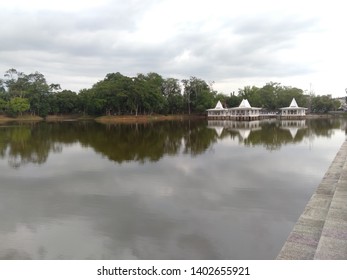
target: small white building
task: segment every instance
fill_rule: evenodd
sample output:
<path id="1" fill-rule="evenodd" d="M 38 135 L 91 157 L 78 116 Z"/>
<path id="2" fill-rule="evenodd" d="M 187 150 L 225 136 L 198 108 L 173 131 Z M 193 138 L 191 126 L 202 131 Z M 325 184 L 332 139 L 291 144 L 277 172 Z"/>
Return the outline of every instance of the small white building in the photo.
<path id="1" fill-rule="evenodd" d="M 301 107 L 298 106 L 296 101 L 295 98 L 293 98 L 289 107 L 286 107 L 280 108 L 280 116 L 281 118 L 290 119 L 303 118 L 306 116 L 306 112 L 307 108 Z"/>
<path id="2" fill-rule="evenodd" d="M 261 108 L 253 107 L 251 107 L 251 106 L 247 99 L 243 99 L 239 106 L 238 107 L 228 108 L 223 108 L 223 107 L 220 101 L 219 100 L 215 108 L 209 109 L 207 111 L 207 115 L 209 119 L 222 119 L 241 120 L 245 120 L 247 121 L 259 119 L 260 115 L 260 112 Z"/>
<path id="3" fill-rule="evenodd" d="M 208 118 L 213 119 L 222 119 L 226 118 L 228 110 L 228 109 L 223 108 L 223 107 L 220 101 L 218 101 L 215 107 L 216 108 L 211 109 L 207 109 L 207 114 Z"/>
<path id="4" fill-rule="evenodd" d="M 246 120 L 250 121 L 251 120 L 255 120 L 259 118 L 261 108 L 251 106 L 247 99 L 243 99 L 239 106 L 228 109 L 229 110 L 229 114 L 231 119 L 242 120 Z"/>

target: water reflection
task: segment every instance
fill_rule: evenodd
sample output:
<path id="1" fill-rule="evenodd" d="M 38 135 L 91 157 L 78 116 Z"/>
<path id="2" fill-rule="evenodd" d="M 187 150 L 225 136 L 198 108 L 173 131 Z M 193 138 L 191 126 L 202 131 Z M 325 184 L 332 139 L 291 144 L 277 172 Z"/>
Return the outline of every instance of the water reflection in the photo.
<path id="1" fill-rule="evenodd" d="M 104 125 L 91 122 L 63 123 L 40 123 L 10 126 L 0 126 L 0 157 L 7 158 L 10 166 L 17 168 L 28 163 L 44 164 L 50 153 L 60 153 L 64 145 L 71 145 L 75 143 L 80 143 L 85 147 L 90 147 L 110 160 L 119 163 L 126 161 L 137 161 L 143 163 L 147 161 L 156 162 L 166 155 L 176 155 L 180 153 L 189 154 L 195 156 L 203 153 L 211 147 L 219 139 L 229 138 L 238 140 L 240 145 L 255 146 L 260 145 L 270 150 L 278 150 L 283 145 L 290 143 L 301 143 L 304 139 L 318 136 L 331 137 L 333 129 L 340 128 L 345 130 L 345 121 L 338 119 L 322 119 L 324 120 L 258 121 L 244 122 L 209 120 L 207 126 L 205 122 L 198 121 L 180 122 L 171 122 L 140 124 L 132 124 Z"/>
<path id="2" fill-rule="evenodd" d="M 214 129 L 219 139 L 231 137 L 233 139 L 237 138 L 239 140 L 239 144 L 243 144 L 247 146 L 255 146 L 260 145 L 269 150 L 278 150 L 284 145 L 290 143 L 299 143 L 307 139 L 312 139 L 312 137 L 321 136 L 329 138 L 331 137 L 334 129 L 343 129 L 346 120 L 340 119 L 316 119 L 314 120 L 268 120 L 244 122 L 240 121 L 214 120 L 208 121 L 208 127 Z"/>
<path id="3" fill-rule="evenodd" d="M 0 259 L 274 259 L 308 200 L 330 163 L 345 135 L 343 121 L 335 120 L 322 121 L 322 125 L 308 120 L 304 123 L 259 122 L 224 124 L 201 122 L 171 122 L 135 125 L 104 125 L 93 123 L 48 123 L 0 126 Z M 307 149 L 306 140 L 315 141 L 314 149 Z M 275 146 L 277 152 L 268 152 Z"/>

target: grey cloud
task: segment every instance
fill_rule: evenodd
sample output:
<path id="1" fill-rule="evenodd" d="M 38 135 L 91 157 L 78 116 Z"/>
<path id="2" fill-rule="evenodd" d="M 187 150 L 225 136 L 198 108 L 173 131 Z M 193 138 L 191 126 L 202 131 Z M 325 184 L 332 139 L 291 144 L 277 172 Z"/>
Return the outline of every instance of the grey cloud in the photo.
<path id="1" fill-rule="evenodd" d="M 78 90 L 77 85 L 72 84 L 71 77 L 90 76 L 89 86 L 108 73 L 118 71 L 127 75 L 132 75 L 153 71 L 165 76 L 182 77 L 197 76 L 204 79 L 217 81 L 230 78 L 245 77 L 284 77 L 284 76 L 311 73 L 312 69 L 294 58 L 286 62 L 280 59 L 281 51 L 291 49 L 297 42 L 297 36 L 313 30 L 316 23 L 314 19 L 303 20 L 288 16 L 277 20 L 261 15 L 251 18 L 238 18 L 234 16 L 222 22 L 215 28 L 205 30 L 202 26 L 208 26 L 208 21 L 181 22 L 175 30 L 166 30 L 171 33 L 167 40 L 140 42 L 136 36 L 142 20 L 149 9 L 155 5 L 155 1 L 110 1 L 108 5 L 89 11 L 78 13 L 43 11 L 32 13 L 0 11 L 0 15 L 5 23 L 0 29 L 0 59 L 4 62 L 1 70 L 5 71 L 9 68 L 16 67 L 20 70 L 31 69 L 52 77 L 61 76 L 63 81 L 51 81 L 73 86 L 72 90 Z M 190 56 L 181 61 L 177 59 L 188 50 Z"/>

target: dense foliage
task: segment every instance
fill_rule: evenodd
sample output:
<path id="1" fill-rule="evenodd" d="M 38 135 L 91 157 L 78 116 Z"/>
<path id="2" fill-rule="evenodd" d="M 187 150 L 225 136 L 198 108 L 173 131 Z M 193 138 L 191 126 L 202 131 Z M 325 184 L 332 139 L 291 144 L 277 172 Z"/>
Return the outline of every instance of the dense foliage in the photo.
<path id="1" fill-rule="evenodd" d="M 237 96 L 233 93 L 228 96 L 217 92 L 212 88 L 212 84 L 196 77 L 180 80 L 173 78 L 164 78 L 157 73 L 139 74 L 135 77 L 128 77 L 118 73 L 110 73 L 102 80 L 97 82 L 90 88 L 81 90 L 78 94 L 70 90 L 61 90 L 59 84 L 48 84 L 43 74 L 38 72 L 26 74 L 15 69 L 9 69 L 0 80 L 0 113 L 16 116 L 25 113 L 33 115 L 45 116 L 49 114 L 86 114 L 90 115 L 159 114 L 180 114 L 203 113 L 209 108 L 213 108 L 219 99 L 225 107 L 238 106 L 243 98 L 247 98 L 252 106 L 273 110 L 289 105 L 294 96 L 299 106 L 308 107 L 311 112 L 322 113 L 338 109 L 340 105 L 338 101 L 332 99 L 330 95 L 318 96 L 311 94 L 307 95 L 300 89 L 281 85 L 277 83 L 269 83 L 261 88 L 247 86 L 239 90 Z"/>
<path id="2" fill-rule="evenodd" d="M 175 155 L 181 153 L 193 156 L 199 155 L 210 149 L 220 139 L 233 139 L 247 146 L 263 146 L 269 150 L 276 150 L 289 143 L 299 143 L 315 135 L 330 138 L 336 129 L 342 129 L 346 126 L 343 119 L 327 118 L 316 120 L 307 120 L 304 127 L 299 128 L 295 136 L 278 122 L 263 122 L 258 129 L 251 130 L 245 139 L 237 128 L 226 128 L 219 132 L 212 125 L 206 127 L 206 123 L 199 120 L 191 120 L 183 122 L 171 121 L 134 124 L 118 124 L 107 126 L 93 122 L 62 122 L 54 123 L 50 122 L 30 123 L 13 126 L 3 126 L 0 131 L 0 159 L 7 158 L 10 166 L 17 168 L 28 163 L 44 164 L 51 153 L 60 153 L 65 146 L 79 143 L 84 147 L 88 147 L 111 161 L 119 163 L 133 161 L 142 163 L 148 161 L 155 162 L 167 155 Z M 240 130 L 244 130 L 241 123 Z"/>

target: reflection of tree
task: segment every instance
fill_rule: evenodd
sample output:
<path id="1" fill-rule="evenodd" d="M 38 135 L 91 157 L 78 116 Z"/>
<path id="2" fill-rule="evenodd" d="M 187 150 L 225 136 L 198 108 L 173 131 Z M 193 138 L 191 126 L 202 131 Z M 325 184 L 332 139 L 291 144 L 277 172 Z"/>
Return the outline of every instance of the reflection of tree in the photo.
<path id="1" fill-rule="evenodd" d="M 333 129 L 339 128 L 344 129 L 345 121 L 332 119 L 323 120 L 307 120 L 305 126 L 296 128 L 289 124 L 289 129 L 278 122 L 262 122 L 258 125 L 253 124 L 250 130 L 245 124 L 238 130 L 237 126 L 227 127 L 217 130 L 207 126 L 205 122 L 199 121 L 177 121 L 157 122 L 141 124 L 123 124 L 105 125 L 92 122 L 39 123 L 0 127 L 0 158 L 8 158 L 10 165 L 15 168 L 27 163 L 42 164 L 46 161 L 50 152 L 60 153 L 64 145 L 69 145 L 80 142 L 83 147 L 90 147 L 100 154 L 115 162 L 121 163 L 125 161 L 137 161 L 142 163 L 146 161 L 157 161 L 166 155 L 174 155 L 181 152 L 195 156 L 201 154 L 219 139 L 228 138 L 234 139 L 247 146 L 254 146 L 261 145 L 270 150 L 280 149 L 282 145 L 289 143 L 298 143 L 313 135 L 331 137 Z"/>
<path id="2" fill-rule="evenodd" d="M 98 124 L 93 124 L 79 136 L 79 141 L 84 145 L 92 147 L 96 152 L 100 153 L 113 161 L 120 163 L 124 161 L 138 161 L 143 162 L 147 160 L 153 161 L 157 161 L 165 154 L 175 154 L 179 151 L 182 134 L 185 129 L 178 124 L 176 126 L 169 122 L 168 123 L 130 124 L 128 125 L 124 124 L 110 125 L 106 126 Z"/>
<path id="3" fill-rule="evenodd" d="M 261 145 L 270 150 L 277 150 L 281 148 L 281 146 L 290 143 L 297 143 L 302 142 L 305 138 L 309 138 L 313 135 L 331 138 L 334 129 L 342 128 L 346 120 L 336 119 L 315 119 L 313 120 L 307 120 L 302 123 L 298 121 L 275 122 L 260 122 L 258 127 L 250 126 L 246 134 L 245 132 L 248 125 L 241 122 L 239 123 L 230 125 L 227 121 L 223 123 L 224 128 L 219 137 L 221 138 L 230 137 L 233 139 L 238 139 L 239 142 L 247 146 L 256 146 Z"/>
<path id="4" fill-rule="evenodd" d="M 200 123 L 194 123 L 189 126 L 191 128 L 185 133 L 184 137 L 185 143 L 184 152 L 189 154 L 196 155 L 200 154 L 207 150 L 210 146 L 213 143 L 217 141 L 217 137 L 216 132 L 212 130 L 207 128 L 206 124 L 202 122 L 198 122 Z"/>
<path id="5" fill-rule="evenodd" d="M 5 127 L 1 128 L 0 134 L 2 141 L 2 145 L 0 148 L 0 153 L 2 157 L 8 157 L 9 165 L 13 167 L 13 168 L 17 168 L 24 164 L 28 163 L 32 163 L 41 164 L 45 162 L 47 158 L 49 153 L 55 146 L 50 140 L 42 135 L 42 131 L 38 129 L 38 124 L 28 124 L 22 125 Z M 41 139 L 39 139 L 41 135 Z"/>
<path id="6" fill-rule="evenodd" d="M 49 152 L 62 152 L 62 146 L 79 142 L 83 146 L 92 148 L 97 152 L 111 160 L 120 163 L 124 161 L 137 161 L 141 162 L 150 161 L 157 161 L 165 155 L 174 155 L 182 151 L 194 155 L 202 153 L 217 139 L 216 135 L 207 128 L 204 122 L 194 121 L 187 122 L 183 121 L 170 121 L 166 122 L 158 122 L 143 124 L 124 124 L 104 125 L 91 122 L 59 123 L 43 123 L 32 125 L 25 125 L 13 127 L 2 127 L 0 130 L 0 140 L 4 139 L 0 144 L 0 157 L 9 157 L 9 164 L 16 168 L 29 162 L 39 164 L 44 163 L 47 159 Z"/>
<path id="7" fill-rule="evenodd" d="M 143 162 L 147 160 L 152 161 L 157 161 L 165 155 L 174 155 L 180 152 L 182 146 L 185 153 L 189 153 L 195 155 L 204 152 L 211 144 L 216 137 L 207 133 L 208 129 L 204 123 L 198 121 L 182 122 L 172 121 L 166 122 L 143 124 L 121 124 L 105 126 L 96 124 L 91 126 L 85 133 L 81 134 L 79 140 L 84 145 L 90 146 L 96 151 L 114 161 L 120 163 L 124 161 L 136 161 Z"/>
<path id="8" fill-rule="evenodd" d="M 264 123 L 261 130 L 253 131 L 250 134 L 248 138 L 244 140 L 244 144 L 248 146 L 263 145 L 266 149 L 271 150 L 277 150 L 281 148 L 281 146 L 290 143 L 297 143 L 302 141 L 304 136 L 304 129 L 299 129 L 294 139 L 289 130 L 283 129 L 276 123 Z"/>
<path id="9" fill-rule="evenodd" d="M 330 138 L 331 137 L 333 133 L 333 129 L 337 129 L 342 127 L 342 122 L 346 122 L 345 121 L 341 119 L 329 118 L 330 119 L 310 120 L 306 120 L 309 125 L 309 129 L 311 133 L 317 136 L 322 136 Z"/>

